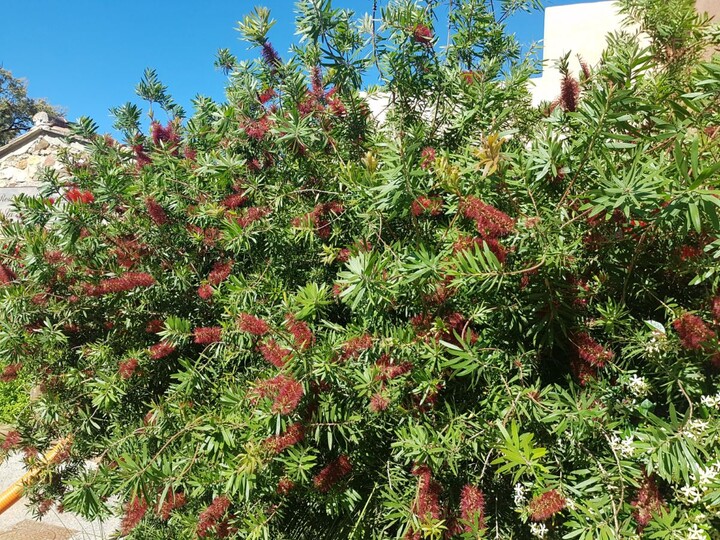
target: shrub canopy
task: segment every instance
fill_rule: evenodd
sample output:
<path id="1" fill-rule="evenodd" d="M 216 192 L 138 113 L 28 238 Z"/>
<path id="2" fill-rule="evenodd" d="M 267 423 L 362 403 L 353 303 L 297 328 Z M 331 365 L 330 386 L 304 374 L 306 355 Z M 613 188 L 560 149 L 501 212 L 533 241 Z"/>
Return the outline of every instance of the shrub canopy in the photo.
<path id="1" fill-rule="evenodd" d="M 720 509 L 718 230 L 720 63 L 698 63 L 699 40 L 708 39 L 696 17 L 645 44 L 627 32 L 612 35 L 600 65 L 565 75 L 555 103 L 531 107 L 527 81 L 536 68 L 503 30 L 502 15 L 483 0 L 451 3 L 447 39 L 433 15 L 442 3 L 393 2 L 364 20 L 321 0 L 299 2 L 297 24 L 302 46 L 282 60 L 269 41 L 270 13 L 258 8 L 238 25 L 243 37 L 262 52 L 259 61 L 241 62 L 223 49 L 216 63 L 231 76 L 224 104 L 199 97 L 188 120 L 152 71 L 146 72 L 137 93 L 149 102 L 150 133 L 141 131 L 141 108 L 131 103 L 113 110 L 126 144 L 98 135 L 92 120 L 79 120 L 75 130 L 92 142 L 89 157 L 66 156 L 70 179 L 47 172 L 41 196 L 16 200 L 16 219 L 2 222 L 0 346 L 9 378 L 20 370 L 42 390 L 2 446 L 23 449 L 30 462 L 60 439 L 64 446 L 29 492 L 41 512 L 56 503 L 89 517 L 123 514 L 122 530 L 133 538 L 625 538 L 709 538 Z M 377 123 L 360 88 L 364 77 L 376 76 L 388 105 L 386 119 Z M 648 3 L 634 0 L 625 6 L 642 24 Z M 674 2 L 680 15 L 690 17 L 692 2 Z M 508 10 L 535 2 L 504 2 Z"/>

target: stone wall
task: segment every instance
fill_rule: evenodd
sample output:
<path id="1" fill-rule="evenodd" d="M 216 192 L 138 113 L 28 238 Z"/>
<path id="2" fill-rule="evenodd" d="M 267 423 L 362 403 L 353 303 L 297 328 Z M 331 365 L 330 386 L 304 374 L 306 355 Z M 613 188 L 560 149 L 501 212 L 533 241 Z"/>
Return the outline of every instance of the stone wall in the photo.
<path id="1" fill-rule="evenodd" d="M 75 141 L 69 142 L 67 138 L 70 132 L 63 121 L 49 119 L 45 113 L 40 113 L 33 128 L 0 148 L 0 212 L 7 212 L 10 207 L 13 197 L 21 193 L 32 195 L 38 192 L 39 183 L 38 178 L 43 168 L 50 168 L 62 172 L 63 167 L 58 158 L 60 149 L 69 147 L 71 151 L 81 153 L 85 148 L 83 144 Z"/>

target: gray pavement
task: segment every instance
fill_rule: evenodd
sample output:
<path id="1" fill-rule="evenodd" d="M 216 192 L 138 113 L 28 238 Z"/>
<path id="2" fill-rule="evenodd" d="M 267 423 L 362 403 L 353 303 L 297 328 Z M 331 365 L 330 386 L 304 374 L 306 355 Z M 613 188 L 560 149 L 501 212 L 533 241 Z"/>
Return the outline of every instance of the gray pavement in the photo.
<path id="1" fill-rule="evenodd" d="M 120 520 L 116 518 L 111 519 L 104 523 L 97 521 L 89 522 L 71 513 L 59 513 L 54 508 L 47 513 L 41 521 L 34 520 L 31 510 L 26 508 L 27 501 L 24 497 L 12 507 L 0 516 L 0 540 L 105 540 L 109 538 L 112 532 L 118 529 Z M 26 472 L 20 454 L 12 454 L 9 459 L 0 465 L 0 493 L 21 477 Z"/>

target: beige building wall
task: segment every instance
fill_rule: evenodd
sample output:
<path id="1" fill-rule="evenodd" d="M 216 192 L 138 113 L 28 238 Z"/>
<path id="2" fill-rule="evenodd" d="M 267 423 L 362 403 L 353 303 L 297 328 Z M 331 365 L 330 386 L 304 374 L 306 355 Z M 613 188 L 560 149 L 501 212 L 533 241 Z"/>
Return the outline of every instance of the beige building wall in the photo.
<path id="1" fill-rule="evenodd" d="M 623 20 L 613 0 L 598 2 L 550 7 L 545 10 L 543 50 L 544 69 L 542 77 L 534 80 L 532 91 L 534 105 L 544 101 L 552 102 L 559 96 L 561 75 L 554 66 L 554 62 L 570 51 L 570 68 L 572 73 L 577 75 L 579 70 L 578 53 L 591 67 L 599 61 L 606 44 L 606 38 L 608 34 L 621 29 Z M 715 24 L 720 23 L 720 0 L 695 0 L 698 12 L 705 12 L 714 18 Z"/>
<path id="2" fill-rule="evenodd" d="M 588 65 L 592 66 L 598 63 L 605 48 L 607 34 L 621 29 L 623 19 L 613 1 L 602 1 L 593 3 L 578 4 L 550 7 L 545 10 L 543 49 L 544 68 L 542 77 L 534 80 L 534 86 L 532 90 L 534 105 L 544 101 L 553 101 L 558 97 L 560 90 L 561 75 L 554 65 L 555 61 L 570 52 L 570 71 L 577 76 L 580 67 L 577 55 L 579 54 Z"/>
<path id="3" fill-rule="evenodd" d="M 714 23 L 720 23 L 720 0 L 696 0 L 696 5 L 698 12 L 705 12 L 714 18 Z"/>

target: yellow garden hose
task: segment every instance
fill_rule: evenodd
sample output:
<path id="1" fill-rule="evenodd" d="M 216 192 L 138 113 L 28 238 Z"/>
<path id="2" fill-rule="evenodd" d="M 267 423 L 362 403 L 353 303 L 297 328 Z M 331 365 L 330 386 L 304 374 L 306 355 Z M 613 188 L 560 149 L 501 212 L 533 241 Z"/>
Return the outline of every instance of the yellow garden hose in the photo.
<path id="1" fill-rule="evenodd" d="M 41 464 L 40 464 L 29 471 L 0 494 L 0 515 L 2 514 L 22 498 L 25 485 L 31 482 L 34 477 L 41 471 L 41 466 L 50 462 L 70 440 L 66 438 L 58 442 L 44 457 Z"/>

